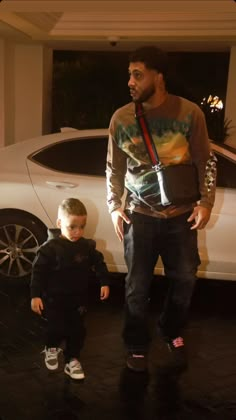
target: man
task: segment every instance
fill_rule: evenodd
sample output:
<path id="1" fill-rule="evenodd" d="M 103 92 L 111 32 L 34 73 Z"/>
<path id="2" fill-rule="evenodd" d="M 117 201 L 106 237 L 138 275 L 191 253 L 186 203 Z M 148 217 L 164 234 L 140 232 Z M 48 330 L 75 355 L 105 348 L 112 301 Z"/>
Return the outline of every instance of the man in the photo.
<path id="1" fill-rule="evenodd" d="M 182 334 L 187 320 L 188 311 L 196 280 L 196 274 L 200 261 L 197 244 L 197 229 L 204 229 L 209 219 L 214 202 L 216 173 L 214 156 L 210 150 L 207 128 L 204 115 L 199 107 L 186 99 L 170 94 L 167 90 L 166 81 L 168 66 L 167 54 L 154 46 L 138 48 L 130 57 L 128 85 L 133 102 L 126 105 L 116 111 L 110 120 L 106 175 L 107 173 L 108 206 L 116 233 L 120 241 L 124 240 L 124 252 L 128 271 L 125 288 L 126 298 L 125 319 L 123 337 L 128 351 L 127 366 L 134 371 L 144 371 L 147 366 L 147 356 L 150 340 L 147 322 L 147 315 L 149 292 L 155 265 L 160 255 L 163 262 L 165 273 L 169 280 L 169 288 L 163 310 L 159 318 L 158 329 L 171 352 L 174 361 L 179 360 L 186 364 L 186 356 Z M 165 206 L 161 205 L 160 192 L 154 170 L 151 165 L 135 116 L 135 103 L 142 103 L 146 119 L 160 159 L 166 165 L 181 163 L 195 164 L 197 170 L 201 197 L 199 202 Z M 155 203 L 149 203 L 144 193 L 149 186 L 157 190 Z M 121 201 L 125 188 L 127 192 L 124 209 Z"/>

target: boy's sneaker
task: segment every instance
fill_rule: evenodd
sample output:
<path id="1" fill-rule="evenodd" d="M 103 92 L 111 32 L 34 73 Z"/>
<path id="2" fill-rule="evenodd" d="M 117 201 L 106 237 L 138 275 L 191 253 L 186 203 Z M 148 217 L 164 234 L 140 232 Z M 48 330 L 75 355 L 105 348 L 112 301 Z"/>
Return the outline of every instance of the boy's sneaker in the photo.
<path id="1" fill-rule="evenodd" d="M 176 368 L 181 370 L 181 371 L 186 369 L 188 364 L 187 357 L 187 355 L 184 343 L 184 339 L 181 337 L 176 337 L 176 338 L 169 340 L 167 343 L 168 348 L 171 354 L 171 367 Z"/>
<path id="2" fill-rule="evenodd" d="M 68 375 L 73 379 L 84 379 L 85 377 L 85 375 L 82 367 L 80 363 L 77 359 L 72 359 L 70 362 L 65 365 L 65 367 L 64 372 Z"/>
<path id="3" fill-rule="evenodd" d="M 45 363 L 46 367 L 50 370 L 56 370 L 58 367 L 58 355 L 61 350 L 60 348 L 49 348 L 45 347 L 45 349 L 41 352 L 44 353 L 45 353 Z"/>
<path id="4" fill-rule="evenodd" d="M 127 367 L 132 370 L 138 372 L 143 372 L 147 370 L 147 357 L 145 354 L 135 353 L 129 353 L 126 361 Z"/>

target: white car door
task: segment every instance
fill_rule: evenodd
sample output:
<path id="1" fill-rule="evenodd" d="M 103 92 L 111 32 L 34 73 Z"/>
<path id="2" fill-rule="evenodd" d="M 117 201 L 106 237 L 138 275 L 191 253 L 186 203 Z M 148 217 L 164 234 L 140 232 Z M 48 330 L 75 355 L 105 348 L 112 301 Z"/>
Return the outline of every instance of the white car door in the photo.
<path id="1" fill-rule="evenodd" d="M 205 277 L 215 279 L 232 280 L 236 280 L 236 258 L 235 254 L 236 242 L 236 213 L 235 209 L 236 193 L 235 189 L 217 188 L 215 204 L 212 211 L 211 217 L 205 229 L 198 231 L 198 240 L 201 263 L 198 274 L 201 277 Z"/>
<path id="2" fill-rule="evenodd" d="M 236 199 L 236 157 L 235 150 L 231 150 L 225 145 L 224 147 L 214 144 L 211 145 L 215 151 L 218 160 L 217 165 L 217 179 L 216 198 L 210 219 L 205 229 L 198 232 L 199 242 L 199 251 L 202 263 L 199 269 L 199 276 L 215 279 L 230 280 L 236 280 L 236 256 L 235 252 L 236 244 L 236 209 L 235 205 Z"/>
<path id="3" fill-rule="evenodd" d="M 64 199 L 70 197 L 75 197 L 80 199 L 86 206 L 88 213 L 88 221 L 85 233 L 86 238 L 95 238 L 99 250 L 103 253 L 110 271 L 126 271 L 123 255 L 123 248 L 115 234 L 111 219 L 107 209 L 106 198 L 105 161 L 106 155 L 105 138 L 102 139 L 101 148 L 98 143 L 100 141 L 96 139 L 96 150 L 94 150 L 95 139 L 79 139 L 58 143 L 51 145 L 35 154 L 30 156 L 27 162 L 28 169 L 31 180 L 36 193 L 41 203 L 49 217 L 54 228 L 57 217 L 57 209 L 60 202 Z M 97 160 L 103 161 L 98 165 Z"/>

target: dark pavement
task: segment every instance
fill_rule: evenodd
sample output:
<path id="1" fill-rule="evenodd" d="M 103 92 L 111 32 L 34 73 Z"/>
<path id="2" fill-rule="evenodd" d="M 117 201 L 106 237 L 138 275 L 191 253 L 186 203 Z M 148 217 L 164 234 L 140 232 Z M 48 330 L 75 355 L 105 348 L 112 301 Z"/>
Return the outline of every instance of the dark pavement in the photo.
<path id="1" fill-rule="evenodd" d="M 132 420 L 236 420 L 236 282 L 227 282 L 199 280 L 194 295 L 185 337 L 189 355 L 189 369 L 180 375 L 164 369 L 169 355 L 165 346 L 155 333 L 154 323 L 160 311 L 167 284 L 165 279 L 154 278 L 150 304 L 150 325 L 153 329 L 153 339 L 150 353 L 148 374 L 134 373 L 125 368 L 125 352 L 121 338 L 123 310 L 123 279 L 119 276 L 112 279 L 110 300 L 104 303 L 98 301 L 98 287 L 92 286 L 87 322 L 88 334 L 81 358 L 86 377 L 83 382 L 73 381 L 64 374 L 62 359 L 58 372 L 50 372 L 45 368 L 42 353 L 45 322 L 30 311 L 29 286 L 16 281 L 0 279 L 0 420 L 7 420 Z"/>

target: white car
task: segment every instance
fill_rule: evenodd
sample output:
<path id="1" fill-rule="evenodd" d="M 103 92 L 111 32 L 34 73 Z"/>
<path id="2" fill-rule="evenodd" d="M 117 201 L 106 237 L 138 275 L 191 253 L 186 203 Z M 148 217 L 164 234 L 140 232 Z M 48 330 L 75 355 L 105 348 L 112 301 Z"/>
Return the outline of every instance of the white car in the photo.
<path id="1" fill-rule="evenodd" d="M 38 247 L 47 237 L 47 228 L 55 227 L 58 205 L 65 197 L 77 197 L 86 205 L 88 212 L 88 221 L 86 229 L 86 237 L 95 238 L 98 248 L 104 255 L 108 268 L 112 272 L 127 272 L 123 256 L 123 246 L 116 237 L 106 203 L 105 165 L 108 134 L 107 129 L 85 130 L 68 130 L 58 133 L 35 138 L 0 149 L 0 276 L 21 278 L 30 274 Z M 236 280 L 236 159 L 236 153 L 212 144 L 219 157 L 218 168 L 218 184 L 215 204 L 210 221 L 205 230 L 199 232 L 199 250 L 202 262 L 198 272 L 199 276 L 213 279 Z M 164 274 L 160 259 L 155 270 L 155 274 Z"/>

